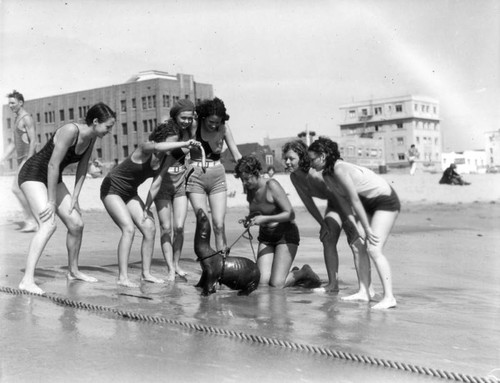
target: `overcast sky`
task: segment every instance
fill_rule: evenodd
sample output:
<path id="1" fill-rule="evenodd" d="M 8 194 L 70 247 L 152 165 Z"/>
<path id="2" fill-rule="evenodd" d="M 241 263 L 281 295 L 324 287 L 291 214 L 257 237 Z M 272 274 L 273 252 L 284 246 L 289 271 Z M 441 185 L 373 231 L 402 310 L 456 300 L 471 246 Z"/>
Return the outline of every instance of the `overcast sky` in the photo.
<path id="1" fill-rule="evenodd" d="M 30 99 L 123 83 L 138 72 L 153 69 L 169 72 L 194 74 L 195 81 L 214 84 L 215 95 L 223 99 L 231 117 L 229 122 L 237 142 L 262 142 L 262 137 L 286 137 L 297 134 L 307 126 L 319 134 L 339 135 L 338 124 L 343 121 L 338 106 L 354 101 L 413 94 L 434 97 L 440 102 L 444 145 L 443 150 L 484 149 L 482 132 L 500 129 L 500 1 L 494 0 L 313 0 L 248 1 L 238 0 L 77 0 L 0 0 L 1 53 L 0 58 L 0 90 L 3 96 L 15 88 Z"/>

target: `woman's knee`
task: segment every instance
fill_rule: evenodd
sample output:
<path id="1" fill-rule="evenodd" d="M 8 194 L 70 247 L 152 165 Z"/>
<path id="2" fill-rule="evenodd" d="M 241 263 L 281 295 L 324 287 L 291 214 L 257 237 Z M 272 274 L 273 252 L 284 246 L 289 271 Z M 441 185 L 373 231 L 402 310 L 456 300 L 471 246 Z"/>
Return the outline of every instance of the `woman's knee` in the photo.
<path id="1" fill-rule="evenodd" d="M 162 236 L 165 235 L 171 236 L 172 234 L 172 228 L 170 224 L 160 223 L 160 231 Z"/>
<path id="2" fill-rule="evenodd" d="M 84 228 L 84 223 L 82 219 L 80 218 L 77 218 L 70 220 L 67 225 L 67 228 L 70 233 L 74 235 L 82 235 Z"/>
<path id="3" fill-rule="evenodd" d="M 184 235 L 184 227 L 180 226 L 181 227 L 175 227 L 174 230 L 174 236 L 177 237 L 183 237 Z"/>
<path id="4" fill-rule="evenodd" d="M 135 234 L 135 227 L 132 223 L 130 224 L 124 225 L 120 227 L 123 236 L 129 237 L 133 238 Z"/>
<path id="5" fill-rule="evenodd" d="M 382 257 L 383 257 L 382 251 L 381 247 L 377 246 L 374 246 L 369 244 L 367 247 L 367 252 L 371 259 L 372 259 L 375 261 Z"/>
<path id="6" fill-rule="evenodd" d="M 52 235 L 57 229 L 57 224 L 55 220 L 50 220 L 43 222 L 43 221 L 38 224 L 40 225 L 39 230 L 41 232 L 49 234 L 47 235 Z"/>
<path id="7" fill-rule="evenodd" d="M 220 234 L 224 233 L 225 225 L 224 227 L 224 222 L 213 222 L 213 229 L 215 234 Z"/>
<path id="8" fill-rule="evenodd" d="M 154 222 L 150 221 L 151 220 L 146 220 L 146 222 L 144 226 L 142 228 L 143 234 L 146 240 L 147 239 L 154 240 L 156 232 L 156 228 Z"/>

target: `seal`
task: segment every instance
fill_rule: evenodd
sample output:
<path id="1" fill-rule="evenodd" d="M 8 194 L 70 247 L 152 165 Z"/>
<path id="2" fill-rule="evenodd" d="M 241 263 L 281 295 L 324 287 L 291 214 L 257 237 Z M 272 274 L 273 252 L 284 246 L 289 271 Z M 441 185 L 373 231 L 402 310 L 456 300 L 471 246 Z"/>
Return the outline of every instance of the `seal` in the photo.
<path id="1" fill-rule="evenodd" d="M 234 290 L 239 290 L 238 295 L 248 295 L 258 287 L 260 279 L 260 271 L 256 263 L 249 259 L 244 257 L 237 257 L 229 256 L 227 251 L 215 251 L 210 247 L 211 226 L 207 216 L 202 209 L 198 209 L 196 216 L 197 222 L 194 242 L 195 252 L 201 264 L 202 272 L 200 280 L 196 286 L 203 288 L 202 295 L 207 296 L 216 292 L 215 284 L 218 282 Z"/>

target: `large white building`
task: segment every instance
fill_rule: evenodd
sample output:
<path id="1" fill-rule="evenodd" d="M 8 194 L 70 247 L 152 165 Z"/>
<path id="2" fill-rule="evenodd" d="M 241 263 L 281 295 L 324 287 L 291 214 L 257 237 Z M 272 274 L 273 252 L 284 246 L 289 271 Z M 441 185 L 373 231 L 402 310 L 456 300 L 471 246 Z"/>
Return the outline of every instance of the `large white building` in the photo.
<path id="1" fill-rule="evenodd" d="M 439 104 L 437 100 L 422 96 L 409 95 L 405 96 L 380 99 L 375 99 L 347 104 L 340 107 L 343 118 L 340 128 L 342 137 L 356 136 L 364 138 L 371 138 L 375 140 L 384 140 L 384 161 L 387 166 L 398 167 L 408 166 L 407 154 L 411 145 L 415 144 L 420 154 L 419 161 L 425 165 L 432 166 L 441 165 L 441 155 L 442 139 L 439 114 Z"/>
<path id="2" fill-rule="evenodd" d="M 487 167 L 500 167 L 500 129 L 496 131 L 486 132 L 485 135 L 485 148 L 487 159 Z"/>

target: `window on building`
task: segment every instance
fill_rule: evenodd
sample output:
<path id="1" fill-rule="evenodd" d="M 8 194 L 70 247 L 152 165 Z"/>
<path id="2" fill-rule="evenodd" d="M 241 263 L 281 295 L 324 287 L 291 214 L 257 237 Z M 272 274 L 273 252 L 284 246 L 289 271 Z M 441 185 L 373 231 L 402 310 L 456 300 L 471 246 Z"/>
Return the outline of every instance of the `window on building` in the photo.
<path id="1" fill-rule="evenodd" d="M 63 109 L 59 111 L 60 113 L 60 121 L 64 121 L 65 119 L 65 112 Z"/>
<path id="2" fill-rule="evenodd" d="M 421 105 L 421 111 L 424 112 L 425 110 L 425 105 Z"/>
<path id="3" fill-rule="evenodd" d="M 355 118 L 356 116 L 356 111 L 354 110 L 349 110 L 349 118 Z"/>
<path id="4" fill-rule="evenodd" d="M 40 143 L 41 143 L 41 134 L 38 134 L 37 137 L 37 142 Z"/>
<path id="5" fill-rule="evenodd" d="M 398 129 L 402 129 L 403 127 L 403 123 L 397 123 L 397 127 Z"/>
<path id="6" fill-rule="evenodd" d="M 392 105 L 387 105 L 387 111 L 390 113 L 392 113 Z"/>
<path id="7" fill-rule="evenodd" d="M 273 155 L 269 154 L 267 154 L 266 153 L 265 158 L 266 165 L 273 165 Z"/>
<path id="8" fill-rule="evenodd" d="M 48 141 L 50 140 L 50 134 L 49 133 L 45 133 L 45 140 Z"/>
<path id="9" fill-rule="evenodd" d="M 127 145 L 126 145 L 122 147 L 123 151 L 123 155 L 124 157 L 128 157 L 129 155 L 129 149 Z"/>
<path id="10" fill-rule="evenodd" d="M 371 149 L 370 152 L 370 156 L 373 157 L 378 157 L 378 149 Z"/>
<path id="11" fill-rule="evenodd" d="M 379 127 L 379 125 L 375 125 L 375 131 L 378 132 L 379 132 L 380 125 Z"/>
<path id="12" fill-rule="evenodd" d="M 143 121 L 143 132 L 146 133 L 148 132 L 148 125 L 147 120 L 143 120 L 142 123 Z"/>
<path id="13" fill-rule="evenodd" d="M 142 109 L 145 110 L 147 109 L 147 102 L 146 97 L 142 97 Z"/>
<path id="14" fill-rule="evenodd" d="M 358 157 L 362 157 L 363 153 L 363 151 L 360 147 L 358 150 Z"/>
<path id="15" fill-rule="evenodd" d="M 137 132 L 137 122 L 135 121 L 133 121 L 133 132 Z"/>
<path id="16" fill-rule="evenodd" d="M 414 111 L 418 111 L 418 104 L 414 104 Z"/>
<path id="17" fill-rule="evenodd" d="M 436 114 L 437 114 L 437 110 L 436 106 L 433 106 L 433 113 Z"/>
<path id="18" fill-rule="evenodd" d="M 122 134 L 124 135 L 128 135 L 128 130 L 127 123 L 122 123 Z"/>
<path id="19" fill-rule="evenodd" d="M 375 107 L 374 110 L 375 115 L 381 115 L 382 113 L 382 108 L 380 107 Z"/>
<path id="20" fill-rule="evenodd" d="M 127 109 L 126 104 L 126 100 L 122 100 L 120 101 L 121 107 L 121 112 L 126 112 Z"/>
<path id="21" fill-rule="evenodd" d="M 429 110 L 429 105 L 426 105 L 426 111 L 428 114 Z"/>
<path id="22" fill-rule="evenodd" d="M 163 107 L 170 107 L 171 103 L 170 102 L 170 95 L 163 95 Z"/>
<path id="23" fill-rule="evenodd" d="M 114 144 L 117 145 L 118 143 L 117 136 L 115 133 L 113 136 Z"/>
<path id="24" fill-rule="evenodd" d="M 403 110 L 403 105 L 401 104 L 396 104 L 395 107 L 395 111 L 398 112 L 402 112 Z"/>
<path id="25" fill-rule="evenodd" d="M 96 154 L 98 158 L 102 158 L 102 150 L 101 148 L 97 148 L 96 150 Z"/>
<path id="26" fill-rule="evenodd" d="M 36 114 L 37 122 L 38 123 L 40 123 L 40 113 L 38 113 Z"/>
<path id="27" fill-rule="evenodd" d="M 189 94 L 185 94 L 185 99 L 189 100 L 190 98 Z"/>
<path id="28" fill-rule="evenodd" d="M 397 140 L 396 141 L 398 145 L 404 145 L 404 137 L 397 137 Z"/>
<path id="29" fill-rule="evenodd" d="M 47 112 L 44 112 L 44 120 L 47 125 L 48 122 L 48 116 Z"/>
<path id="30" fill-rule="evenodd" d="M 363 116 L 367 116 L 368 114 L 368 110 L 364 108 L 361 110 L 362 117 Z"/>
<path id="31" fill-rule="evenodd" d="M 365 156 L 368 157 L 370 156 L 370 150 L 371 149 L 367 148 L 365 150 Z"/>
<path id="32" fill-rule="evenodd" d="M 132 109 L 136 109 L 136 98 L 132 98 L 131 102 L 132 100 Z"/>
<path id="33" fill-rule="evenodd" d="M 154 94 L 152 97 L 152 103 L 153 103 L 152 107 L 155 108 L 156 108 L 156 97 Z"/>
<path id="34" fill-rule="evenodd" d="M 152 132 L 153 130 L 153 120 L 150 119 L 149 122 L 149 131 Z"/>
<path id="35" fill-rule="evenodd" d="M 399 153 L 397 154 L 398 156 L 398 160 L 405 160 L 405 154 L 403 153 Z"/>
<path id="36" fill-rule="evenodd" d="M 69 119 L 72 120 L 74 119 L 74 110 L 73 108 L 69 108 Z"/>
<path id="37" fill-rule="evenodd" d="M 152 98 L 151 96 L 147 96 L 147 105 L 148 109 L 152 108 Z"/>

